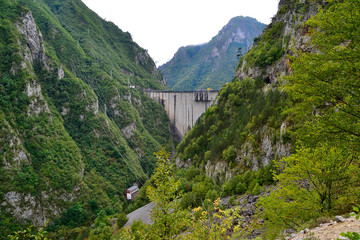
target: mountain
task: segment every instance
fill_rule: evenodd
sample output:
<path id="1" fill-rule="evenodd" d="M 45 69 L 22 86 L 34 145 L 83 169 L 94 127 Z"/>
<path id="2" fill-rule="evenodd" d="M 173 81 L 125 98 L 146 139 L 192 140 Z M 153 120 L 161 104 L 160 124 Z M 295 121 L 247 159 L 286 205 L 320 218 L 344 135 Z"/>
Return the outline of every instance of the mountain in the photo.
<path id="1" fill-rule="evenodd" d="M 299 49 L 303 51 L 309 51 L 307 43 L 309 39 L 308 30 L 304 22 L 317 13 L 320 1 L 302 3 L 297 1 L 284 1 L 279 1 L 279 9 L 269 25 L 264 29 L 263 33 L 254 40 L 254 44 L 240 60 L 236 69 L 235 78 L 232 82 L 227 83 L 220 91 L 217 103 L 213 106 L 199 119 L 194 127 L 177 147 L 178 158 L 177 166 L 194 166 L 204 171 L 209 176 L 220 181 L 228 180 L 232 177 L 250 170 L 252 171 L 261 170 L 270 165 L 272 161 L 289 155 L 292 150 L 292 144 L 294 140 L 291 136 L 294 127 L 286 111 L 286 96 L 279 81 L 279 77 L 290 74 L 289 58 L 287 54 L 292 54 L 294 49 Z"/>
<path id="2" fill-rule="evenodd" d="M 171 151 L 173 147 L 169 126 L 169 121 L 162 107 L 148 98 L 142 88 L 164 89 L 163 78 L 148 53 L 133 41 L 130 34 L 122 31 L 111 22 L 105 21 L 88 8 L 79 0 L 47 0 L 25 1 L 0 0 L 0 136 L 0 203 L 1 207 L 0 224 L 1 240 L 22 224 L 31 223 L 38 226 L 57 218 L 60 225 L 71 226 L 80 226 L 92 222 L 100 210 L 105 210 L 109 214 L 119 209 L 126 209 L 127 204 L 123 196 L 125 189 L 135 183 L 142 185 L 152 173 L 155 162 L 154 152 L 164 146 Z M 72 211 L 79 214 L 67 215 Z M 129 87 L 129 83 L 135 87 Z"/>
<path id="3" fill-rule="evenodd" d="M 239 47 L 244 55 L 253 42 L 253 39 L 261 33 L 265 25 L 252 18 L 239 16 L 231 19 L 228 24 L 219 31 L 218 35 L 212 38 L 210 42 L 200 45 L 182 47 L 177 51 L 172 59 L 167 63 L 159 67 L 167 82 L 169 88 L 175 90 L 191 90 L 211 88 L 215 89 L 219 89 L 223 84 L 232 80 L 234 76 L 234 70 L 238 63 L 237 55 Z"/>

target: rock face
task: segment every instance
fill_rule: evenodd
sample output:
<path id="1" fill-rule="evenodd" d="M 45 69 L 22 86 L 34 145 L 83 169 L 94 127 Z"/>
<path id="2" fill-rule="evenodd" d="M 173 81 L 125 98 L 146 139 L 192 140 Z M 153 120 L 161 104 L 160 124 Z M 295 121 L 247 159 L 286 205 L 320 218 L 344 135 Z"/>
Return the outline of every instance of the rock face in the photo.
<path id="1" fill-rule="evenodd" d="M 29 163 L 30 162 L 29 158 L 29 154 L 26 150 L 21 139 L 18 137 L 19 133 L 14 130 L 9 123 L 5 120 L 4 119 L 2 123 L 1 121 L 2 127 L 3 125 L 1 132 L 3 139 L 6 144 L 3 149 L 8 148 L 9 150 L 4 152 L 3 156 L 3 161 L 4 169 L 10 170 L 13 169 L 20 169 L 21 164 L 25 162 L 25 163 Z"/>
<path id="2" fill-rule="evenodd" d="M 217 36 L 213 37 L 211 41 L 205 44 L 192 46 L 181 47 L 169 62 L 159 67 L 165 78 L 170 89 L 177 90 L 191 90 L 212 88 L 219 89 L 223 84 L 232 80 L 234 75 L 234 70 L 238 61 L 237 57 L 238 49 L 242 47 L 242 54 L 244 54 L 254 41 L 252 40 L 261 33 L 265 26 L 264 24 L 260 23 L 255 19 L 247 17 L 235 17 L 229 21 L 229 23 L 220 30 Z"/>
<path id="3" fill-rule="evenodd" d="M 44 226 L 47 222 L 47 221 L 55 216 L 57 216 L 62 212 L 62 208 L 59 202 L 62 202 L 62 204 L 66 204 L 74 200 L 74 194 L 63 192 L 56 192 L 51 191 L 47 192 L 43 191 L 39 196 L 34 196 L 30 194 L 26 194 L 19 192 L 11 191 L 4 194 L 5 201 L 0 205 L 8 211 L 12 213 L 15 218 L 20 219 L 24 221 L 28 221 L 37 226 Z"/>
<path id="4" fill-rule="evenodd" d="M 48 64 L 48 59 L 46 55 L 45 50 L 43 38 L 42 34 L 38 31 L 37 26 L 31 12 L 28 12 L 16 25 L 20 34 L 23 36 L 26 42 L 27 50 L 24 57 L 30 64 L 33 64 L 33 61 L 37 60 L 43 63 L 46 69 L 50 71 L 50 67 Z"/>
<path id="5" fill-rule="evenodd" d="M 255 65 L 257 64 L 251 64 L 249 65 L 246 56 L 240 64 L 236 72 L 235 77 L 242 79 L 249 77 L 253 78 L 262 77 L 269 83 L 274 83 L 278 81 L 279 77 L 286 75 L 288 75 L 290 70 L 287 55 L 292 53 L 291 49 L 300 49 L 305 52 L 311 50 L 306 43 L 309 41 L 309 35 L 307 35 L 307 28 L 303 26 L 303 23 L 308 20 L 312 16 L 316 14 L 319 7 L 319 1 L 314 1 L 312 4 L 304 1 L 296 2 L 298 1 L 279 1 L 278 12 L 274 17 L 270 25 L 265 28 L 263 33 L 257 39 L 262 39 L 267 32 L 271 31 L 272 27 L 281 25 L 281 33 L 279 37 L 285 54 L 278 60 L 274 63 L 261 67 Z M 249 51 L 256 48 L 260 43 L 255 42 Z"/>

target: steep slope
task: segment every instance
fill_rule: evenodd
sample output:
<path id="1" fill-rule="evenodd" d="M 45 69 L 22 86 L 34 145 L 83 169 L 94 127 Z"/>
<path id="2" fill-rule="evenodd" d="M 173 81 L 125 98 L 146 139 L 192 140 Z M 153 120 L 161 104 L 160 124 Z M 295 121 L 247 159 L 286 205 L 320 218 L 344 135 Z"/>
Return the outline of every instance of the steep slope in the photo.
<path id="1" fill-rule="evenodd" d="M 194 165 L 206 172 L 207 175 L 219 180 L 228 179 L 237 174 L 250 170 L 257 170 L 271 163 L 272 159 L 277 159 L 290 154 L 292 141 L 290 133 L 292 128 L 291 119 L 284 110 L 286 106 L 286 95 L 282 90 L 278 78 L 290 71 L 286 54 L 291 54 L 292 47 L 306 51 L 305 44 L 308 40 L 307 29 L 303 24 L 311 15 L 316 14 L 320 1 L 294 1 L 280 1 L 278 11 L 264 31 L 255 41 L 252 47 L 245 56 L 240 59 L 236 74 L 236 78 L 221 89 L 217 104 L 209 109 L 179 145 L 177 149 L 179 157 L 177 161 L 178 166 L 189 165 Z"/>
<path id="2" fill-rule="evenodd" d="M 292 54 L 292 48 L 299 49 L 305 52 L 312 50 L 305 44 L 309 41 L 308 28 L 302 24 L 316 13 L 319 5 L 322 1 L 308 1 L 295 0 L 289 1 L 281 0 L 279 3 L 279 9 L 272 21 L 265 29 L 261 36 L 260 36 L 254 40 L 254 44 L 247 54 L 240 61 L 235 76 L 241 79 L 248 77 L 254 78 L 261 77 L 266 79 L 267 83 L 274 83 L 278 81 L 279 77 L 289 74 L 289 62 L 287 54 Z"/>
<path id="3" fill-rule="evenodd" d="M 20 224 L 29 223 L 39 225 L 60 216 L 65 209 L 78 209 L 83 215 L 63 224 L 83 225 L 92 221 L 101 208 L 110 213 L 124 205 L 123 196 L 125 188 L 134 183 L 142 184 L 152 172 L 155 161 L 153 152 L 162 145 L 173 149 L 168 118 L 160 105 L 151 101 L 143 92 L 143 88 L 163 89 L 163 80 L 154 63 L 146 51 L 133 42 L 129 33 L 123 32 L 112 23 L 103 20 L 90 10 L 79 0 L 72 1 L 68 0 L 54 1 L 50 0 L 20 1 L 0 0 L 0 120 L 1 124 L 0 137 L 0 201 L 1 205 L 0 226 L 0 236 L 4 237 Z M 137 88 L 128 88 L 128 82 Z"/>
<path id="4" fill-rule="evenodd" d="M 240 47 L 242 49 L 241 53 L 244 54 L 253 43 L 253 39 L 261 33 L 265 25 L 250 17 L 235 17 L 229 21 L 229 23 L 220 30 L 217 36 L 213 37 L 211 41 L 205 44 L 192 46 L 181 47 L 169 62 L 159 67 L 165 78 L 170 89 L 179 90 L 186 90 L 205 89 L 210 87 L 214 89 L 219 89 L 223 84 L 232 80 L 234 75 L 234 70 L 238 62 L 237 57 L 237 52 Z"/>

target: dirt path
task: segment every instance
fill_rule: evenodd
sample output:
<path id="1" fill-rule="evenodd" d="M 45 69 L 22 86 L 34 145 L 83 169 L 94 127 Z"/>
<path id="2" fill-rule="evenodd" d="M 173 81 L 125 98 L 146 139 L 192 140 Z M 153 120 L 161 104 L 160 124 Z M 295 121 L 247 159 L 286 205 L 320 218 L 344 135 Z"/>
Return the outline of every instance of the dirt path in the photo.
<path id="1" fill-rule="evenodd" d="M 129 220 L 128 221 L 124 226 L 124 227 L 131 226 L 134 221 L 136 220 L 140 220 L 145 223 L 148 224 L 152 224 L 151 217 L 150 219 L 150 214 L 154 205 L 154 203 L 150 203 L 128 214 L 127 216 Z"/>
<path id="2" fill-rule="evenodd" d="M 296 237 L 291 238 L 289 239 L 298 240 L 309 238 L 311 239 L 330 240 L 336 240 L 340 238 L 340 234 L 343 232 L 355 232 L 360 233 L 360 219 L 356 220 L 355 217 L 349 217 L 351 218 L 347 218 L 344 222 L 340 222 L 332 221 L 329 223 L 322 224 L 318 227 L 312 229 L 307 233 L 306 234 L 302 233 L 297 234 Z M 341 238 L 344 239 L 346 238 Z"/>

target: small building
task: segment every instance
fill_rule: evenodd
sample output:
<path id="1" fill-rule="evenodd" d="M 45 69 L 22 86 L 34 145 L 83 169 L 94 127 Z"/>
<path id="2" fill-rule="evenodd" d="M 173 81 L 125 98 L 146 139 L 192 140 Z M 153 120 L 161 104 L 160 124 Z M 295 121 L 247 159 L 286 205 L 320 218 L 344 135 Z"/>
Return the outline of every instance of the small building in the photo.
<path id="1" fill-rule="evenodd" d="M 138 194 L 139 190 L 138 186 L 133 186 L 129 188 L 126 191 L 126 199 L 129 200 L 133 200 L 137 194 Z"/>

